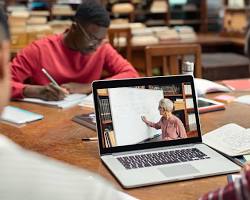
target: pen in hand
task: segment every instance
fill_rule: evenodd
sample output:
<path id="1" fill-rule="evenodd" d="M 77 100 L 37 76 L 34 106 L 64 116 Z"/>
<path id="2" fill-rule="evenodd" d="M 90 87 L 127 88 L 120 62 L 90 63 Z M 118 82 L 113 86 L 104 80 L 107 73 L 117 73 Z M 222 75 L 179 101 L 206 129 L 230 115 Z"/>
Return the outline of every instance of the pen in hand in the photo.
<path id="1" fill-rule="evenodd" d="M 46 76 L 52 83 L 52 84 L 58 88 L 60 90 L 66 95 L 70 94 L 69 93 L 67 90 L 61 87 L 60 86 L 52 77 L 43 67 L 42 70 L 42 71 Z"/>

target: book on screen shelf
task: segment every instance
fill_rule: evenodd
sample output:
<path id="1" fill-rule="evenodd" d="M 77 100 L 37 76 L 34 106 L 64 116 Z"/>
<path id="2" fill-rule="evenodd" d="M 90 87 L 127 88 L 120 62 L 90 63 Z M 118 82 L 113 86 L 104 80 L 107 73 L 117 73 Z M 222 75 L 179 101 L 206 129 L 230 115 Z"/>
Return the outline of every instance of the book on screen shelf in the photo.
<path id="1" fill-rule="evenodd" d="M 104 134 L 104 138 L 106 147 L 112 147 L 116 146 L 116 140 L 115 135 L 113 130 L 109 130 L 108 127 L 106 130 L 105 128 Z"/>
<path id="2" fill-rule="evenodd" d="M 202 139 L 204 143 L 228 156 L 237 156 L 250 154 L 250 129 L 247 129 L 233 123 L 229 123 L 202 136 Z"/>

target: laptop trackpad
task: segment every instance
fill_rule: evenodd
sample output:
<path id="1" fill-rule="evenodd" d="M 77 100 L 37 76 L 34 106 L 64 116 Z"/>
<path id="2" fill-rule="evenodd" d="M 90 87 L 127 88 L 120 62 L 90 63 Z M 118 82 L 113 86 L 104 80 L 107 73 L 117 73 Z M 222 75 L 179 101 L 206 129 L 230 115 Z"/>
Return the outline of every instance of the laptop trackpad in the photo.
<path id="1" fill-rule="evenodd" d="M 199 170 L 198 170 L 190 164 L 181 164 L 183 165 L 179 165 L 168 167 L 168 166 L 166 167 L 158 168 L 165 176 L 170 177 L 174 177 L 183 175 L 188 174 L 199 173 Z"/>

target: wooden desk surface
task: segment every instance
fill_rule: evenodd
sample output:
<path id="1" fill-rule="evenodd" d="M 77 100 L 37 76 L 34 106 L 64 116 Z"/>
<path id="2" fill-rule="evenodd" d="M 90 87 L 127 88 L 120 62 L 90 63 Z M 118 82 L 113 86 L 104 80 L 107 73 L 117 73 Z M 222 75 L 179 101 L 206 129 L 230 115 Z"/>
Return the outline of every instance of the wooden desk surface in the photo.
<path id="1" fill-rule="evenodd" d="M 83 168 L 93 171 L 113 182 L 118 188 L 122 190 L 121 186 L 119 184 L 102 163 L 98 155 L 98 151 L 97 142 L 82 142 L 81 139 L 85 136 L 94 136 L 96 132 L 75 123 L 70 120 L 74 115 L 84 113 L 91 112 L 89 110 L 78 107 L 71 108 L 66 110 L 62 110 L 31 104 L 20 102 L 11 102 L 11 105 L 15 105 L 22 108 L 42 114 L 46 117 L 43 120 L 31 123 L 23 127 L 19 128 L 4 124 L 0 124 L 0 133 L 1 133 L 9 137 L 22 146 L 26 148 L 71 164 Z M 212 177 L 178 182 L 125 190 L 124 191 L 140 199 L 147 200 L 155 200 L 166 199 L 170 200 L 191 199 L 196 199 L 200 196 L 208 191 L 227 184 L 226 175 Z M 250 112 L 246 112 L 250 107 L 246 105 L 235 103 L 230 103 L 226 108 L 226 110 L 222 111 L 208 113 L 200 115 L 203 132 L 211 131 L 212 129 L 217 128 L 227 123 L 234 122 L 245 127 L 250 127 L 249 118 L 250 120 Z"/>

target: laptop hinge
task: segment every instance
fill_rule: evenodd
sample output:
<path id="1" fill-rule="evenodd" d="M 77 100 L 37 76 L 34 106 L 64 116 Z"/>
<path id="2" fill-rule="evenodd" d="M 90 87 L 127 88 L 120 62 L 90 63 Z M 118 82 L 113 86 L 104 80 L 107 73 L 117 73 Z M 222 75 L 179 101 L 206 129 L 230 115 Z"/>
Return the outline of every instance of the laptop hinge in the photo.
<path id="1" fill-rule="evenodd" d="M 198 144 L 203 144 L 202 142 L 198 142 L 196 143 L 188 144 L 180 145 L 170 146 L 162 147 L 154 148 L 139 150 L 135 150 L 123 152 L 109 153 L 104 155 L 114 155 L 112 156 L 125 155 L 139 153 L 151 152 L 165 150 L 163 149 L 168 150 L 179 148 L 182 148 L 191 147 Z"/>

